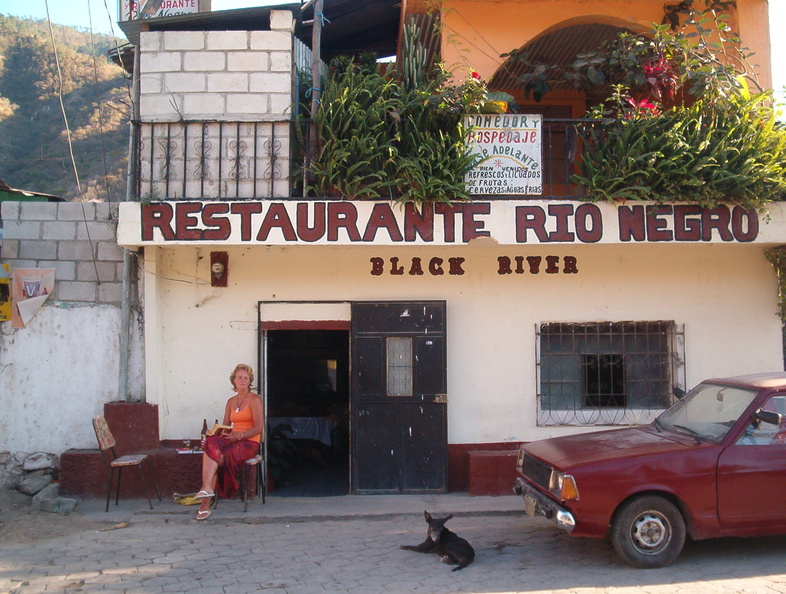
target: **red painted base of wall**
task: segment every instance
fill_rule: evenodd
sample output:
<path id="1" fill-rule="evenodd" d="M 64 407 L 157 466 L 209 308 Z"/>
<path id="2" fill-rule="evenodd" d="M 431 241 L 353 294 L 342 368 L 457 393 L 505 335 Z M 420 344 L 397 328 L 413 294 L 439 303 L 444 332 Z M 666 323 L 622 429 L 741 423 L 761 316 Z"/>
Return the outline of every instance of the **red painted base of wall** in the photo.
<path id="1" fill-rule="evenodd" d="M 61 455 L 60 482 L 60 492 L 66 496 L 106 497 L 110 472 L 98 450 L 81 450 L 71 449 Z M 138 451 L 145 453 L 150 457 L 159 491 L 162 497 L 170 497 L 175 493 L 194 493 L 200 488 L 201 478 L 201 454 L 179 454 L 175 448 L 156 448 Z M 121 480 L 120 498 L 136 498 L 145 496 L 144 486 L 137 468 L 130 467 L 123 470 Z M 154 490 L 147 468 L 143 464 L 143 469 L 150 493 L 154 498 Z"/>
<path id="2" fill-rule="evenodd" d="M 104 415 L 117 443 L 116 452 L 120 455 L 143 452 L 150 456 L 161 496 L 170 498 L 173 493 L 190 493 L 199 489 L 201 480 L 201 456 L 196 454 L 179 454 L 176 448 L 184 445 L 176 441 L 159 441 L 158 413 L 156 404 L 113 402 L 104 405 Z M 515 464 L 519 443 L 507 443 L 449 444 L 448 451 L 449 492 L 469 491 L 470 495 L 513 495 L 512 488 L 516 477 Z M 110 471 L 103 460 L 101 452 L 97 450 L 68 450 L 62 454 L 60 462 L 60 490 L 65 495 L 89 497 L 106 496 Z M 137 469 L 128 467 L 122 474 L 120 498 L 144 498 L 144 488 Z M 268 490 L 272 489 L 272 481 L 268 481 Z"/>
<path id="3" fill-rule="evenodd" d="M 515 464 L 518 449 L 522 442 L 506 442 L 502 443 L 468 444 L 452 444 L 448 446 L 449 464 L 449 492 L 469 491 L 470 495 L 488 495 L 492 496 L 513 495 L 512 489 L 516 476 Z"/>
<path id="4" fill-rule="evenodd" d="M 149 456 L 159 491 L 162 497 L 170 497 L 175 493 L 192 493 L 198 491 L 201 485 L 201 454 L 180 454 L 176 449 L 184 447 L 183 443 L 175 440 L 159 441 L 159 431 L 157 405 L 144 403 L 111 402 L 104 405 L 104 416 L 117 443 L 115 449 L 118 456 L 133 453 L 144 453 Z M 106 497 L 110 475 L 110 470 L 100 450 L 71 449 L 63 453 L 60 459 L 60 490 L 63 495 L 87 497 Z M 145 496 L 145 491 L 138 467 L 128 467 L 123 470 L 120 482 L 120 498 L 139 498 Z M 147 465 L 143 463 L 142 467 L 150 492 L 151 498 L 155 497 L 153 485 Z"/>

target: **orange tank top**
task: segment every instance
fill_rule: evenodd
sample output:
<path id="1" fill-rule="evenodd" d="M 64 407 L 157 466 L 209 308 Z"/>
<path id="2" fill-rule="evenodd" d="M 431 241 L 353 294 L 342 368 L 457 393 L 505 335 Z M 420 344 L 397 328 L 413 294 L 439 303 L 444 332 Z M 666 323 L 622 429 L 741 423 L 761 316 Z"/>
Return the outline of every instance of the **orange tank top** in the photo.
<path id="1" fill-rule="evenodd" d="M 231 409 L 230 414 L 230 420 L 235 430 L 242 432 L 247 431 L 255 426 L 253 415 L 253 413 L 250 407 L 246 407 L 238 412 L 235 411 L 235 409 Z M 260 442 L 260 434 L 258 434 L 248 438 L 249 440 Z"/>

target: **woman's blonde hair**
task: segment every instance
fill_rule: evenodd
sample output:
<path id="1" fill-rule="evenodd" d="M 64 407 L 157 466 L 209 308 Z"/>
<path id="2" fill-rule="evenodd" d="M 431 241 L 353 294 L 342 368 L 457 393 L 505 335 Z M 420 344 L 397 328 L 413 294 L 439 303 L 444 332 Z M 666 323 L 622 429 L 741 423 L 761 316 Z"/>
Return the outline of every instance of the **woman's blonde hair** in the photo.
<path id="1" fill-rule="evenodd" d="M 254 383 L 254 373 L 252 369 L 249 365 L 245 364 L 238 364 L 232 372 L 229 377 L 232 386 L 234 390 L 236 390 L 235 383 L 235 378 L 238 371 L 243 370 L 248 374 L 249 378 L 249 388 L 250 390 Z"/>

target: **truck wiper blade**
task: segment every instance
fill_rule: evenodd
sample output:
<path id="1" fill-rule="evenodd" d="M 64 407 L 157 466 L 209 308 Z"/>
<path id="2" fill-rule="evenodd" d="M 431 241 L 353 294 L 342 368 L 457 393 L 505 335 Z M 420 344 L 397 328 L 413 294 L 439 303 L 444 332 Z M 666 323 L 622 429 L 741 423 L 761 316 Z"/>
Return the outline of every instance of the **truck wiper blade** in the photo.
<path id="1" fill-rule="evenodd" d="M 683 430 L 691 435 L 699 444 L 706 440 L 696 431 L 688 427 L 682 425 L 674 424 L 672 427 Z"/>

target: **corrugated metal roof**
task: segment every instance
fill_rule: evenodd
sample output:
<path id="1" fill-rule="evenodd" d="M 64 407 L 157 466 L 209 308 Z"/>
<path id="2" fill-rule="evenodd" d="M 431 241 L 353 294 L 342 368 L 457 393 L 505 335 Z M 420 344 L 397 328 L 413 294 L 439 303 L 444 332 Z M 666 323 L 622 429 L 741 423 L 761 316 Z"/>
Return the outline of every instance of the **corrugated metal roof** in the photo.
<path id="1" fill-rule="evenodd" d="M 324 0 L 324 15 L 327 20 L 322 30 L 322 57 L 326 61 L 339 54 L 374 51 L 383 56 L 394 55 L 396 51 L 401 7 L 399 0 Z M 269 30 L 270 12 L 274 10 L 291 10 L 296 21 L 295 36 L 311 47 L 313 7 L 301 14 L 300 3 L 286 3 L 279 5 L 199 13 L 120 22 L 120 27 L 132 44 L 138 45 L 141 31 L 208 31 L 215 30 L 260 31 Z"/>
<path id="2" fill-rule="evenodd" d="M 49 194 L 12 188 L 7 185 L 4 180 L 0 179 L 0 202 L 7 201 L 38 201 L 61 202 L 65 201 L 63 198 Z"/>

